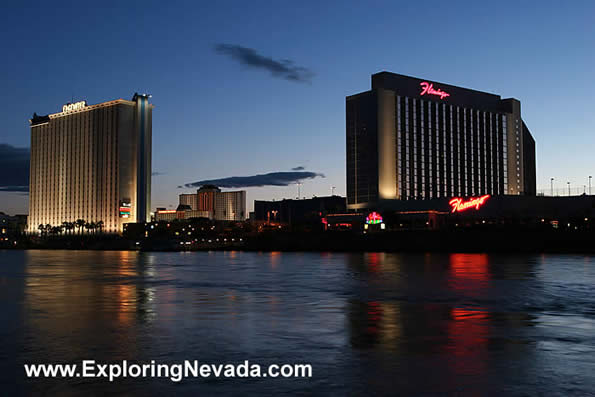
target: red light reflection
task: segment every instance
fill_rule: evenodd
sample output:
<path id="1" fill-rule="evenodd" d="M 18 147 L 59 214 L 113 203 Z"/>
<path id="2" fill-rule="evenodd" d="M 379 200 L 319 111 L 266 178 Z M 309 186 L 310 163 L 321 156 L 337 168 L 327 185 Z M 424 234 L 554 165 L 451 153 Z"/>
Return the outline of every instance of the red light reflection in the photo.
<path id="1" fill-rule="evenodd" d="M 468 354 L 483 354 L 487 353 L 487 346 L 488 323 L 489 319 L 488 312 L 484 310 L 472 310 L 460 308 L 453 308 L 451 311 L 451 320 L 449 321 L 448 330 L 449 341 L 448 348 L 450 352 L 458 356 Z M 481 367 L 486 364 L 481 360 L 474 360 L 473 369 L 481 372 Z"/>

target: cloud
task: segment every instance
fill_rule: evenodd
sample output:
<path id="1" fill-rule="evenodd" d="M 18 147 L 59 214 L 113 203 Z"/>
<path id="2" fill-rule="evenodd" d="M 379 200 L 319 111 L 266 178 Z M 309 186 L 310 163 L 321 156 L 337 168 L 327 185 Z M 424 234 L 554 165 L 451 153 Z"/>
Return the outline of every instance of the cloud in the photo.
<path id="1" fill-rule="evenodd" d="M 298 166 L 291 169 L 293 171 L 301 171 L 305 169 L 303 166 Z"/>
<path id="2" fill-rule="evenodd" d="M 0 191 L 7 192 L 28 192 L 29 180 L 29 173 L 30 151 L 28 148 L 18 148 L 8 144 L 0 144 Z"/>
<path id="3" fill-rule="evenodd" d="M 205 185 L 215 185 L 222 188 L 239 188 L 252 187 L 275 186 L 287 186 L 308 179 L 313 179 L 317 177 L 325 178 L 324 174 L 304 171 L 300 172 L 274 172 L 250 176 L 236 177 L 238 176 L 209 180 L 204 180 L 186 184 L 182 187 L 188 188 L 199 187 Z"/>
<path id="4" fill-rule="evenodd" d="M 232 44 L 226 44 L 222 43 L 215 45 L 214 50 L 219 54 L 226 55 L 243 65 L 248 67 L 264 69 L 270 72 L 273 76 L 291 81 L 299 82 L 310 83 L 315 74 L 308 68 L 295 65 L 293 61 L 285 59 L 279 60 L 264 56 L 260 54 L 254 49 Z"/>
<path id="5" fill-rule="evenodd" d="M 5 187 L 0 187 L 0 193 L 4 192 L 17 194 L 20 195 L 28 195 L 29 193 L 29 186 L 7 186 Z"/>

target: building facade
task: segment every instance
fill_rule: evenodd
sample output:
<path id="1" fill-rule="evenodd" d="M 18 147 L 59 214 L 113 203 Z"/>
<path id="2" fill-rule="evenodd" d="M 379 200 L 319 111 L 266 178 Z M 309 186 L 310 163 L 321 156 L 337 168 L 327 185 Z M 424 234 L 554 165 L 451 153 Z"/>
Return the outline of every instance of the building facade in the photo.
<path id="1" fill-rule="evenodd" d="M 164 208 L 157 208 L 155 215 L 155 221 L 162 221 L 187 220 L 194 218 L 205 218 L 212 219 L 212 213 L 208 211 L 204 211 L 194 210 L 188 205 L 180 204 L 176 210 L 168 210 Z"/>
<path id="2" fill-rule="evenodd" d="M 197 194 L 191 193 L 189 194 L 180 194 L 179 197 L 179 205 L 188 205 L 190 208 L 194 209 L 198 209 Z"/>
<path id="3" fill-rule="evenodd" d="M 214 220 L 230 221 L 242 221 L 246 220 L 246 191 L 233 191 L 231 192 L 218 192 L 215 196 Z"/>
<path id="4" fill-rule="evenodd" d="M 340 213 L 346 210 L 345 197 L 334 196 L 318 197 L 307 199 L 285 199 L 278 201 L 270 201 L 254 200 L 254 220 L 258 222 L 293 224 L 307 222 L 315 219 L 318 221 L 328 213 Z"/>
<path id="5" fill-rule="evenodd" d="M 152 114 L 153 105 L 149 104 L 149 96 L 135 94 L 131 101 L 120 99 L 89 106 L 84 101 L 62 106 L 62 112 L 41 116 L 35 114 L 30 121 L 31 130 L 30 190 L 28 232 L 38 232 L 38 224 L 58 226 L 65 222 L 74 222 L 80 218 L 88 222 L 103 222 L 103 231 L 117 233 L 122 231 L 124 223 L 150 221 Z"/>
<path id="6" fill-rule="evenodd" d="M 9 237 L 12 237 L 20 235 L 24 233 L 26 229 L 27 221 L 27 215 L 18 215 L 10 216 L 0 211 L 0 241 L 4 240 L 8 241 Z"/>
<path id="7" fill-rule="evenodd" d="M 196 209 L 202 211 L 208 211 L 215 212 L 216 204 L 216 198 L 222 192 L 218 187 L 211 185 L 205 185 L 198 189 L 196 196 L 197 205 Z"/>
<path id="8" fill-rule="evenodd" d="M 208 213 L 210 218 L 221 221 L 244 221 L 246 218 L 246 191 L 240 191 L 222 192 L 218 187 L 210 185 L 206 185 L 199 188 L 195 194 L 179 194 L 179 205 L 188 205 L 192 210 L 204 213 Z"/>
<path id="9" fill-rule="evenodd" d="M 422 200 L 457 196 L 504 195 L 536 195 L 535 142 L 521 116 L 521 105 L 517 99 L 502 99 L 497 95 L 387 72 L 372 74 L 372 90 L 346 97 L 347 203 L 349 209 L 371 208 L 395 200 Z"/>

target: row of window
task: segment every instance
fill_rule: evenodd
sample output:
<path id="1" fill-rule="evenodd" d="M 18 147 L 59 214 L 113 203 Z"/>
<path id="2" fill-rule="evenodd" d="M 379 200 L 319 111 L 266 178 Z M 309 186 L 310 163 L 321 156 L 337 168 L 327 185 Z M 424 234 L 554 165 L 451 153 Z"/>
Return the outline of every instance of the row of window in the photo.
<path id="1" fill-rule="evenodd" d="M 36 219 L 41 223 L 57 224 L 63 220 L 72 218 L 95 219 L 103 219 L 108 228 L 116 225 L 118 217 L 117 182 L 117 171 L 118 163 L 117 156 L 109 156 L 115 151 L 109 148 L 117 147 L 117 134 L 112 132 L 118 127 L 115 113 L 110 107 L 99 111 L 81 113 L 67 117 L 54 119 L 48 124 L 42 127 L 37 127 L 32 130 L 33 145 L 32 156 L 31 211 L 32 219 Z M 90 175 L 92 162 L 97 164 L 97 160 L 106 160 L 93 169 L 101 171 L 98 175 L 94 172 Z M 89 178 L 101 178 L 95 183 L 90 183 Z"/>
<path id="2" fill-rule="evenodd" d="M 412 98 L 398 96 L 396 103 L 398 175 L 398 185 L 400 189 L 400 196 L 404 198 L 428 198 L 457 195 L 496 194 L 507 191 L 508 185 L 507 175 L 506 116 L 501 114 L 486 112 Z"/>

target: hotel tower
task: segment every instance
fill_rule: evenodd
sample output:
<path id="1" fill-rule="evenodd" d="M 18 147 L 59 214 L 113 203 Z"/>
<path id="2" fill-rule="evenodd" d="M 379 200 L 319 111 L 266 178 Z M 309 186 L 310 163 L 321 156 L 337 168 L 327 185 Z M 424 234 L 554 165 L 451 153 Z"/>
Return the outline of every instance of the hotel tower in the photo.
<path id="1" fill-rule="evenodd" d="M 152 113 L 153 104 L 149 104 L 149 95 L 135 94 L 131 100 L 119 99 L 89 106 L 85 101 L 63 105 L 61 112 L 42 116 L 35 114 L 31 120 L 30 196 L 28 228 L 29 232 L 38 232 L 38 225 L 60 226 L 63 222 L 74 222 L 80 218 L 88 222 L 103 222 L 103 231 L 113 233 L 121 232 L 124 223 L 150 221 Z"/>
<path id="2" fill-rule="evenodd" d="M 348 208 L 354 210 L 389 205 L 394 200 L 423 200 L 461 196 L 466 197 L 486 195 L 536 195 L 535 142 L 521 115 L 521 103 L 515 99 L 503 99 L 498 95 L 387 72 L 372 75 L 372 90 L 346 97 L 346 177 Z"/>

